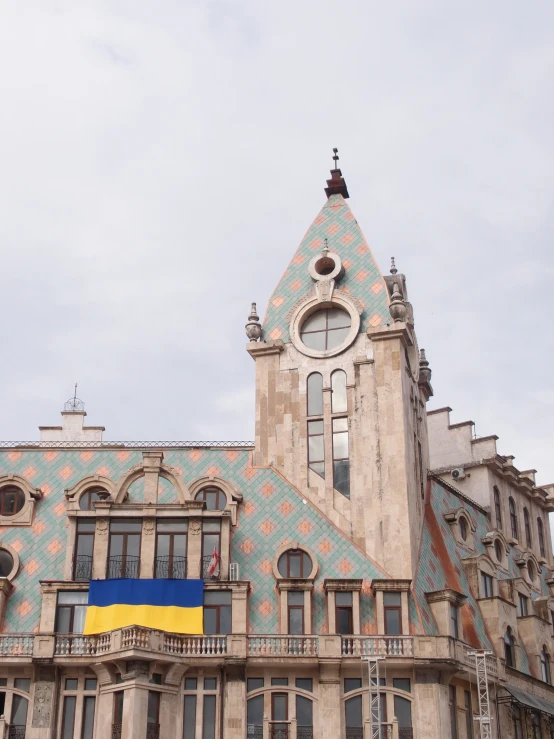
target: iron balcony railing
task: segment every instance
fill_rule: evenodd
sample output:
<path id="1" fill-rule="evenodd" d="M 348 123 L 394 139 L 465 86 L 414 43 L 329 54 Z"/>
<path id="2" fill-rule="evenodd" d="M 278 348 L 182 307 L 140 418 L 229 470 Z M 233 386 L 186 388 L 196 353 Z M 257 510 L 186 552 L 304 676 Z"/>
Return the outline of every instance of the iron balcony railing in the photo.
<path id="1" fill-rule="evenodd" d="M 108 558 L 107 575 L 107 579 L 130 578 L 138 578 L 140 570 L 140 557 L 129 555 L 124 556 L 119 555 L 117 556 L 111 556 Z"/>
<path id="2" fill-rule="evenodd" d="M 269 723 L 269 733 L 270 739 L 290 739 L 290 731 L 288 723 L 277 722 L 275 723 Z"/>
<path id="3" fill-rule="evenodd" d="M 183 556 L 175 556 L 166 555 L 162 556 L 156 557 L 155 564 L 155 578 L 162 579 L 186 579 L 187 573 L 187 558 Z"/>
<path id="4" fill-rule="evenodd" d="M 220 567 L 220 561 L 217 565 L 212 573 L 210 573 L 211 564 L 212 560 L 212 555 L 208 556 L 204 556 L 202 559 L 202 579 L 207 580 L 219 580 L 221 568 Z"/>
<path id="5" fill-rule="evenodd" d="M 112 726 L 112 739 L 121 739 L 122 735 L 122 723 L 113 723 Z"/>
<path id="6" fill-rule="evenodd" d="M 13 725 L 9 727 L 7 733 L 7 739 L 25 739 L 26 733 L 26 726 L 19 726 Z"/>
<path id="7" fill-rule="evenodd" d="M 309 726 L 297 725 L 297 739 L 313 739 L 314 735 L 313 730 L 313 726 Z"/>
<path id="8" fill-rule="evenodd" d="M 411 727 L 399 727 L 399 739 L 413 739 L 413 728 Z"/>
<path id="9" fill-rule="evenodd" d="M 160 723 L 147 723 L 146 739 L 159 739 L 160 735 Z"/>
<path id="10" fill-rule="evenodd" d="M 88 555 L 76 555 L 74 565 L 73 581 L 89 581 L 92 576 L 92 569 L 93 557 Z"/>
<path id="11" fill-rule="evenodd" d="M 247 724 L 247 739 L 263 739 L 263 725 Z"/>
<path id="12" fill-rule="evenodd" d="M 363 735 L 364 731 L 363 732 L 363 727 L 346 727 L 346 739 L 364 739 Z"/>

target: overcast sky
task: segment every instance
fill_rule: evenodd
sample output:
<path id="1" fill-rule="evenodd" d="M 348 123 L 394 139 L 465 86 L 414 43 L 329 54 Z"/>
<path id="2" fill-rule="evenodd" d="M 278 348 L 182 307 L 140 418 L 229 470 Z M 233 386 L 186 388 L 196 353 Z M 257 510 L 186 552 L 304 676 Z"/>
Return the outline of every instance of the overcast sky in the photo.
<path id="1" fill-rule="evenodd" d="M 500 454 L 513 454 L 519 469 L 537 468 L 539 483 L 554 482 L 553 423 L 554 135 L 554 2 L 462 0 L 346 1 L 174 0 L 0 0 L 0 163 L 1 330 L 0 335 L 0 439 L 38 439 L 37 425 L 58 424 L 61 407 L 78 381 L 90 424 L 106 426 L 105 439 L 253 439 L 254 363 L 246 353 L 244 327 L 251 300 L 262 309 L 304 233 L 322 205 L 333 145 L 338 147 L 353 210 L 384 272 L 393 254 L 407 278 L 420 346 L 425 347 L 433 370 L 434 395 L 429 407 L 452 406 L 452 422 L 474 419 L 478 435 L 498 434 Z"/>

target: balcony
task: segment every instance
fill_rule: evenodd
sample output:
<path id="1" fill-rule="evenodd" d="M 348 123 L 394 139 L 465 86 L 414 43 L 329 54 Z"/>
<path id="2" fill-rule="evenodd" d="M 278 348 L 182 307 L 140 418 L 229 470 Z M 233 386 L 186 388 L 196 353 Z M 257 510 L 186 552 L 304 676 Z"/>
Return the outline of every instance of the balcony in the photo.
<path id="1" fill-rule="evenodd" d="M 204 556 L 201 563 L 202 567 L 202 579 L 207 580 L 221 580 L 221 569 L 219 562 L 214 572 L 210 574 L 210 567 L 212 559 L 212 556 Z"/>
<path id="2" fill-rule="evenodd" d="M 88 555 L 77 555 L 75 558 L 74 564 L 73 581 L 89 581 L 92 576 L 92 569 L 93 557 Z"/>
<path id="3" fill-rule="evenodd" d="M 11 634 L 2 634 L 0 637 L 0 657 L 25 657 L 33 655 L 34 635 L 32 634 L 23 634 L 19 635 Z"/>
<path id="4" fill-rule="evenodd" d="M 112 730 L 111 739 L 121 739 L 122 735 L 122 723 L 113 723 L 112 726 Z"/>
<path id="5" fill-rule="evenodd" d="M 106 579 L 133 578 L 138 578 L 140 571 L 140 557 L 128 555 L 125 556 L 120 555 L 116 556 L 111 556 L 108 558 Z"/>
<path id="6" fill-rule="evenodd" d="M 182 556 L 172 556 L 167 555 L 156 557 L 155 562 L 155 578 L 162 579 L 186 579 L 187 575 L 187 558 Z"/>
<path id="7" fill-rule="evenodd" d="M 280 657 L 284 656 L 299 657 L 316 657 L 318 653 L 318 636 L 285 636 L 248 636 L 248 655 L 253 657 L 258 656 L 271 656 Z"/>
<path id="8" fill-rule="evenodd" d="M 413 638 L 406 636 L 378 636 L 374 637 L 356 636 L 347 636 L 341 638 L 341 648 L 342 656 L 347 657 L 371 657 L 375 656 L 396 657 L 413 657 Z"/>

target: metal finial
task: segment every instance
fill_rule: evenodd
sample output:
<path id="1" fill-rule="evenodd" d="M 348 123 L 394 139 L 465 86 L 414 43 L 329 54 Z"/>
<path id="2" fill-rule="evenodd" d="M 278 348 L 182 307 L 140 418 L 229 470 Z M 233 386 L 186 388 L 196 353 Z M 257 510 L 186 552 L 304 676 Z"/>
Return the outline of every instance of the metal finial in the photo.
<path id="1" fill-rule="evenodd" d="M 395 264 L 395 258 L 393 257 L 391 257 L 391 264 L 390 273 L 394 275 L 398 271 Z"/>
<path id="2" fill-rule="evenodd" d="M 324 243 L 323 254 L 326 256 L 329 250 L 328 242 L 328 238 L 326 237 L 325 236 Z"/>
<path id="3" fill-rule="evenodd" d="M 333 167 L 336 169 L 338 169 L 338 162 L 339 158 L 338 154 L 338 150 L 337 148 L 333 148 L 333 158 L 335 166 Z"/>
<path id="4" fill-rule="evenodd" d="M 85 403 L 77 397 L 77 389 L 78 385 L 75 382 L 74 396 L 67 401 L 64 405 L 64 411 L 75 412 L 80 411 L 84 411 Z"/>

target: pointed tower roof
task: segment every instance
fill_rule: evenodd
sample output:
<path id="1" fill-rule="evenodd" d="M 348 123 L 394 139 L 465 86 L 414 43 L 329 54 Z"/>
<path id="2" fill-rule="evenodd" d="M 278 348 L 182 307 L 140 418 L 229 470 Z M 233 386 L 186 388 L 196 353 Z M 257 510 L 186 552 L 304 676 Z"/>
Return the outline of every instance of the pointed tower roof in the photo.
<path id="1" fill-rule="evenodd" d="M 388 292 L 382 275 L 360 228 L 345 199 L 348 195 L 346 184 L 339 169 L 335 168 L 332 172 L 327 188 L 328 200 L 308 230 L 269 301 L 263 325 L 263 340 L 277 340 L 290 341 L 289 325 L 295 306 L 314 291 L 314 283 L 308 271 L 308 266 L 313 257 L 326 246 L 340 257 L 346 272 L 337 285 L 337 291 L 345 293 L 357 302 L 361 309 L 361 330 L 384 323 L 390 323 Z"/>

